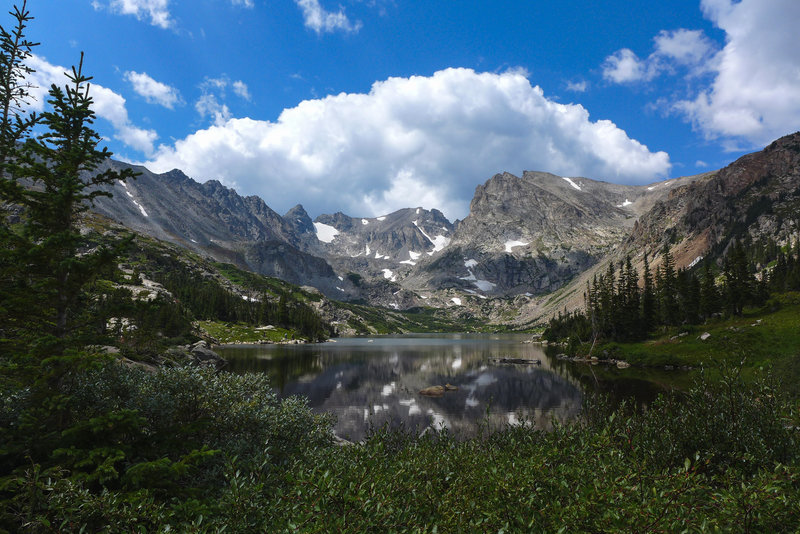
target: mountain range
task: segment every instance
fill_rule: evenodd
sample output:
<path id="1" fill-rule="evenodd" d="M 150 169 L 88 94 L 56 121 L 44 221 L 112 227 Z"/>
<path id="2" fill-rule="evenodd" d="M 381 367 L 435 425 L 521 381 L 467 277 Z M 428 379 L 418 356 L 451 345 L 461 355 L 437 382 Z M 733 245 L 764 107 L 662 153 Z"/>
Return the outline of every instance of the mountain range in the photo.
<path id="1" fill-rule="evenodd" d="M 214 180 L 199 184 L 178 169 L 158 175 L 145 168 L 111 160 L 104 164 L 117 169 L 131 168 L 139 174 L 137 178 L 108 187 L 112 197 L 98 197 L 94 210 L 138 232 L 186 247 L 195 253 L 296 284 L 315 287 L 331 299 L 361 302 L 399 310 L 423 306 L 449 308 L 500 323 L 531 324 L 559 307 L 579 307 L 585 281 L 597 270 L 628 255 L 640 266 L 646 253 L 656 265 L 664 244 L 671 244 L 678 268 L 695 266 L 703 257 L 720 257 L 735 239 L 768 235 L 782 243 L 800 231 L 800 132 L 776 140 L 763 150 L 741 158 L 721 170 L 639 186 L 621 185 L 579 177 L 562 177 L 543 172 L 499 173 L 477 187 L 466 219 L 452 223 L 439 210 L 411 207 L 378 217 L 353 217 L 340 213 L 319 215 L 314 221 L 300 204 L 281 216 L 257 196 L 244 196 Z"/>

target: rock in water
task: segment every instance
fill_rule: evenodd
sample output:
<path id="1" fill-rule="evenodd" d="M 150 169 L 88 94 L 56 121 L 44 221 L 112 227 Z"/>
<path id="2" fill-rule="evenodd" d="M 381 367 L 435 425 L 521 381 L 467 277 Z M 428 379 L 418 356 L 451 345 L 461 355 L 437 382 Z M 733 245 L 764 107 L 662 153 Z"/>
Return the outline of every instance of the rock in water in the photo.
<path id="1" fill-rule="evenodd" d="M 422 389 L 419 393 L 424 396 L 437 397 L 443 396 L 445 390 L 445 386 L 438 385 Z"/>

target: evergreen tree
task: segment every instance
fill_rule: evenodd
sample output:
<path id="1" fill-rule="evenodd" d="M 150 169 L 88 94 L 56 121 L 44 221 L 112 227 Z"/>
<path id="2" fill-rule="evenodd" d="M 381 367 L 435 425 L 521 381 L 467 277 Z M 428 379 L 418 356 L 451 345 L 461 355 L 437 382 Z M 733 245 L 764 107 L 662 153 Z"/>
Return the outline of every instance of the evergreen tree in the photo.
<path id="1" fill-rule="evenodd" d="M 679 308 L 677 298 L 677 290 L 676 275 L 674 262 L 667 243 L 662 250 L 663 259 L 659 269 L 660 274 L 658 286 L 659 309 L 661 314 L 661 323 L 668 325 L 676 325 L 679 321 Z"/>
<path id="2" fill-rule="evenodd" d="M 754 280 L 749 271 L 746 253 L 743 245 L 741 241 L 736 241 L 732 246 L 723 263 L 723 273 L 725 280 L 725 299 L 727 312 L 732 315 L 741 315 L 743 311 L 744 306 L 752 300 Z"/>
<path id="3" fill-rule="evenodd" d="M 720 312 L 720 297 L 715 282 L 715 276 L 711 268 L 711 260 L 704 261 L 703 274 L 700 286 L 700 312 L 703 318 L 707 320 L 714 314 Z"/>
<path id="4" fill-rule="evenodd" d="M 642 306 L 641 315 L 641 332 L 644 336 L 655 326 L 657 314 L 657 307 L 655 290 L 653 276 L 649 266 L 649 263 L 646 252 L 644 256 L 643 287 L 641 301 Z"/>
<path id="5" fill-rule="evenodd" d="M 89 308 L 85 292 L 100 270 L 113 263 L 119 250 L 100 246 L 96 251 L 80 253 L 83 242 L 78 226 L 79 217 L 96 197 L 111 194 L 98 190 L 97 186 L 133 177 L 132 171 L 115 172 L 109 168 L 97 173 L 97 167 L 112 155 L 106 148 L 98 149 L 100 137 L 91 127 L 95 116 L 89 91 L 91 78 L 83 75 L 83 53 L 79 65 L 67 74 L 69 84 L 63 89 L 55 85 L 50 87 L 48 104 L 52 108 L 41 115 L 41 123 L 46 129 L 45 133 L 26 142 L 20 156 L 20 172 L 32 181 L 35 187 L 25 190 L 21 201 L 27 211 L 23 234 L 28 249 L 24 251 L 25 267 L 30 277 L 30 287 L 38 302 L 33 304 L 40 312 L 41 318 L 37 327 L 41 349 L 57 354 L 63 352 L 70 337 L 81 333 L 81 327 L 86 321 L 83 315 Z"/>
<path id="6" fill-rule="evenodd" d="M 26 345 L 18 341 L 18 333 L 33 315 L 27 307 L 28 292 L 21 282 L 25 273 L 18 252 L 25 249 L 23 239 L 12 228 L 10 216 L 13 209 L 17 208 L 24 189 L 18 178 L 18 162 L 20 145 L 38 120 L 35 114 L 24 114 L 23 108 L 30 98 L 30 85 L 24 80 L 33 70 L 24 63 L 30 56 L 33 47 L 37 45 L 25 37 L 26 24 L 32 19 L 24 1 L 21 8 L 14 7 L 10 13 L 15 21 L 14 29 L 8 30 L 0 24 L 0 352 L 12 353 Z"/>
<path id="7" fill-rule="evenodd" d="M 29 102 L 31 85 L 26 81 L 26 77 L 34 71 L 25 63 L 32 53 L 32 48 L 39 45 L 25 38 L 25 29 L 28 22 L 32 19 L 24 1 L 21 8 L 14 7 L 10 13 L 17 23 L 10 31 L 0 24 L 0 203 L 19 199 L 22 187 L 15 179 L 14 165 L 16 162 L 19 145 L 27 136 L 38 120 L 35 114 L 26 115 L 22 108 Z"/>
<path id="8" fill-rule="evenodd" d="M 700 282 L 694 274 L 685 269 L 680 269 L 676 276 L 680 316 L 683 322 L 690 324 L 696 324 L 700 322 Z"/>
<path id="9" fill-rule="evenodd" d="M 629 340 L 638 339 L 641 335 L 640 296 L 638 272 L 633 268 L 630 256 L 627 256 L 620 272 L 619 294 L 620 296 L 619 300 L 620 304 L 619 309 L 618 328 L 619 338 Z"/>

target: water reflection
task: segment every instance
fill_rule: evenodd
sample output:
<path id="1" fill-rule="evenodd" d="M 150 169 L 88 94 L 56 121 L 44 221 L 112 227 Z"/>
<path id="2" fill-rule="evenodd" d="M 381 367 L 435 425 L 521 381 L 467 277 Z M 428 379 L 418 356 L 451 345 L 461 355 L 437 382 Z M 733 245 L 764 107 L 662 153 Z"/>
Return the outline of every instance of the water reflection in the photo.
<path id="1" fill-rule="evenodd" d="M 492 429 L 524 420 L 545 429 L 551 426 L 553 419 L 568 420 L 579 414 L 582 400 L 582 377 L 571 372 L 569 366 L 547 356 L 538 345 L 521 343 L 527 336 L 433 335 L 416 335 L 342 339 L 319 345 L 276 345 L 222 347 L 217 350 L 230 362 L 232 372 L 266 371 L 280 396 L 302 395 L 307 397 L 313 409 L 336 414 L 336 435 L 352 440 L 362 440 L 370 425 L 401 424 L 422 432 L 429 428 L 445 427 L 461 435 L 475 434 L 478 423 L 488 423 Z M 418 394 L 422 388 L 447 383 L 457 386 L 458 391 L 449 391 L 440 397 L 429 397 Z M 543 365 L 494 364 L 490 360 L 498 358 L 539 359 Z"/>

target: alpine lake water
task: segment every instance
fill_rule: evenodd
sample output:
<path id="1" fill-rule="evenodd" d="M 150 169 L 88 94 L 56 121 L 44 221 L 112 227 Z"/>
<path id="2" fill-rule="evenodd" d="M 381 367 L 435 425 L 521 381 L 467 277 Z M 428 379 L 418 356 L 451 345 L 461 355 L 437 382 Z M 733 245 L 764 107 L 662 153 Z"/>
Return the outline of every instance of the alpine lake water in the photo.
<path id="1" fill-rule="evenodd" d="M 635 368 L 619 369 L 610 366 L 562 361 L 524 334 L 409 334 L 387 336 L 340 338 L 322 344 L 272 345 L 226 345 L 214 349 L 229 362 L 228 372 L 265 372 L 280 398 L 296 395 L 307 397 L 314 412 L 330 412 L 336 416 L 335 434 L 352 442 L 363 439 L 371 427 L 376 428 L 385 424 L 400 425 L 421 433 L 430 428 L 446 428 L 455 435 L 470 436 L 478 432 L 479 425 L 490 430 L 498 430 L 509 424 L 530 424 L 542 429 L 550 428 L 554 420 L 567 421 L 580 415 L 584 395 L 597 391 L 607 393 L 614 402 L 628 398 L 640 404 L 650 402 L 659 392 L 687 384 L 691 380 L 685 372 Z M 419 394 L 424 388 L 448 384 L 457 388 L 435 396 Z M 537 360 L 541 363 L 502 363 L 503 359 Z"/>

